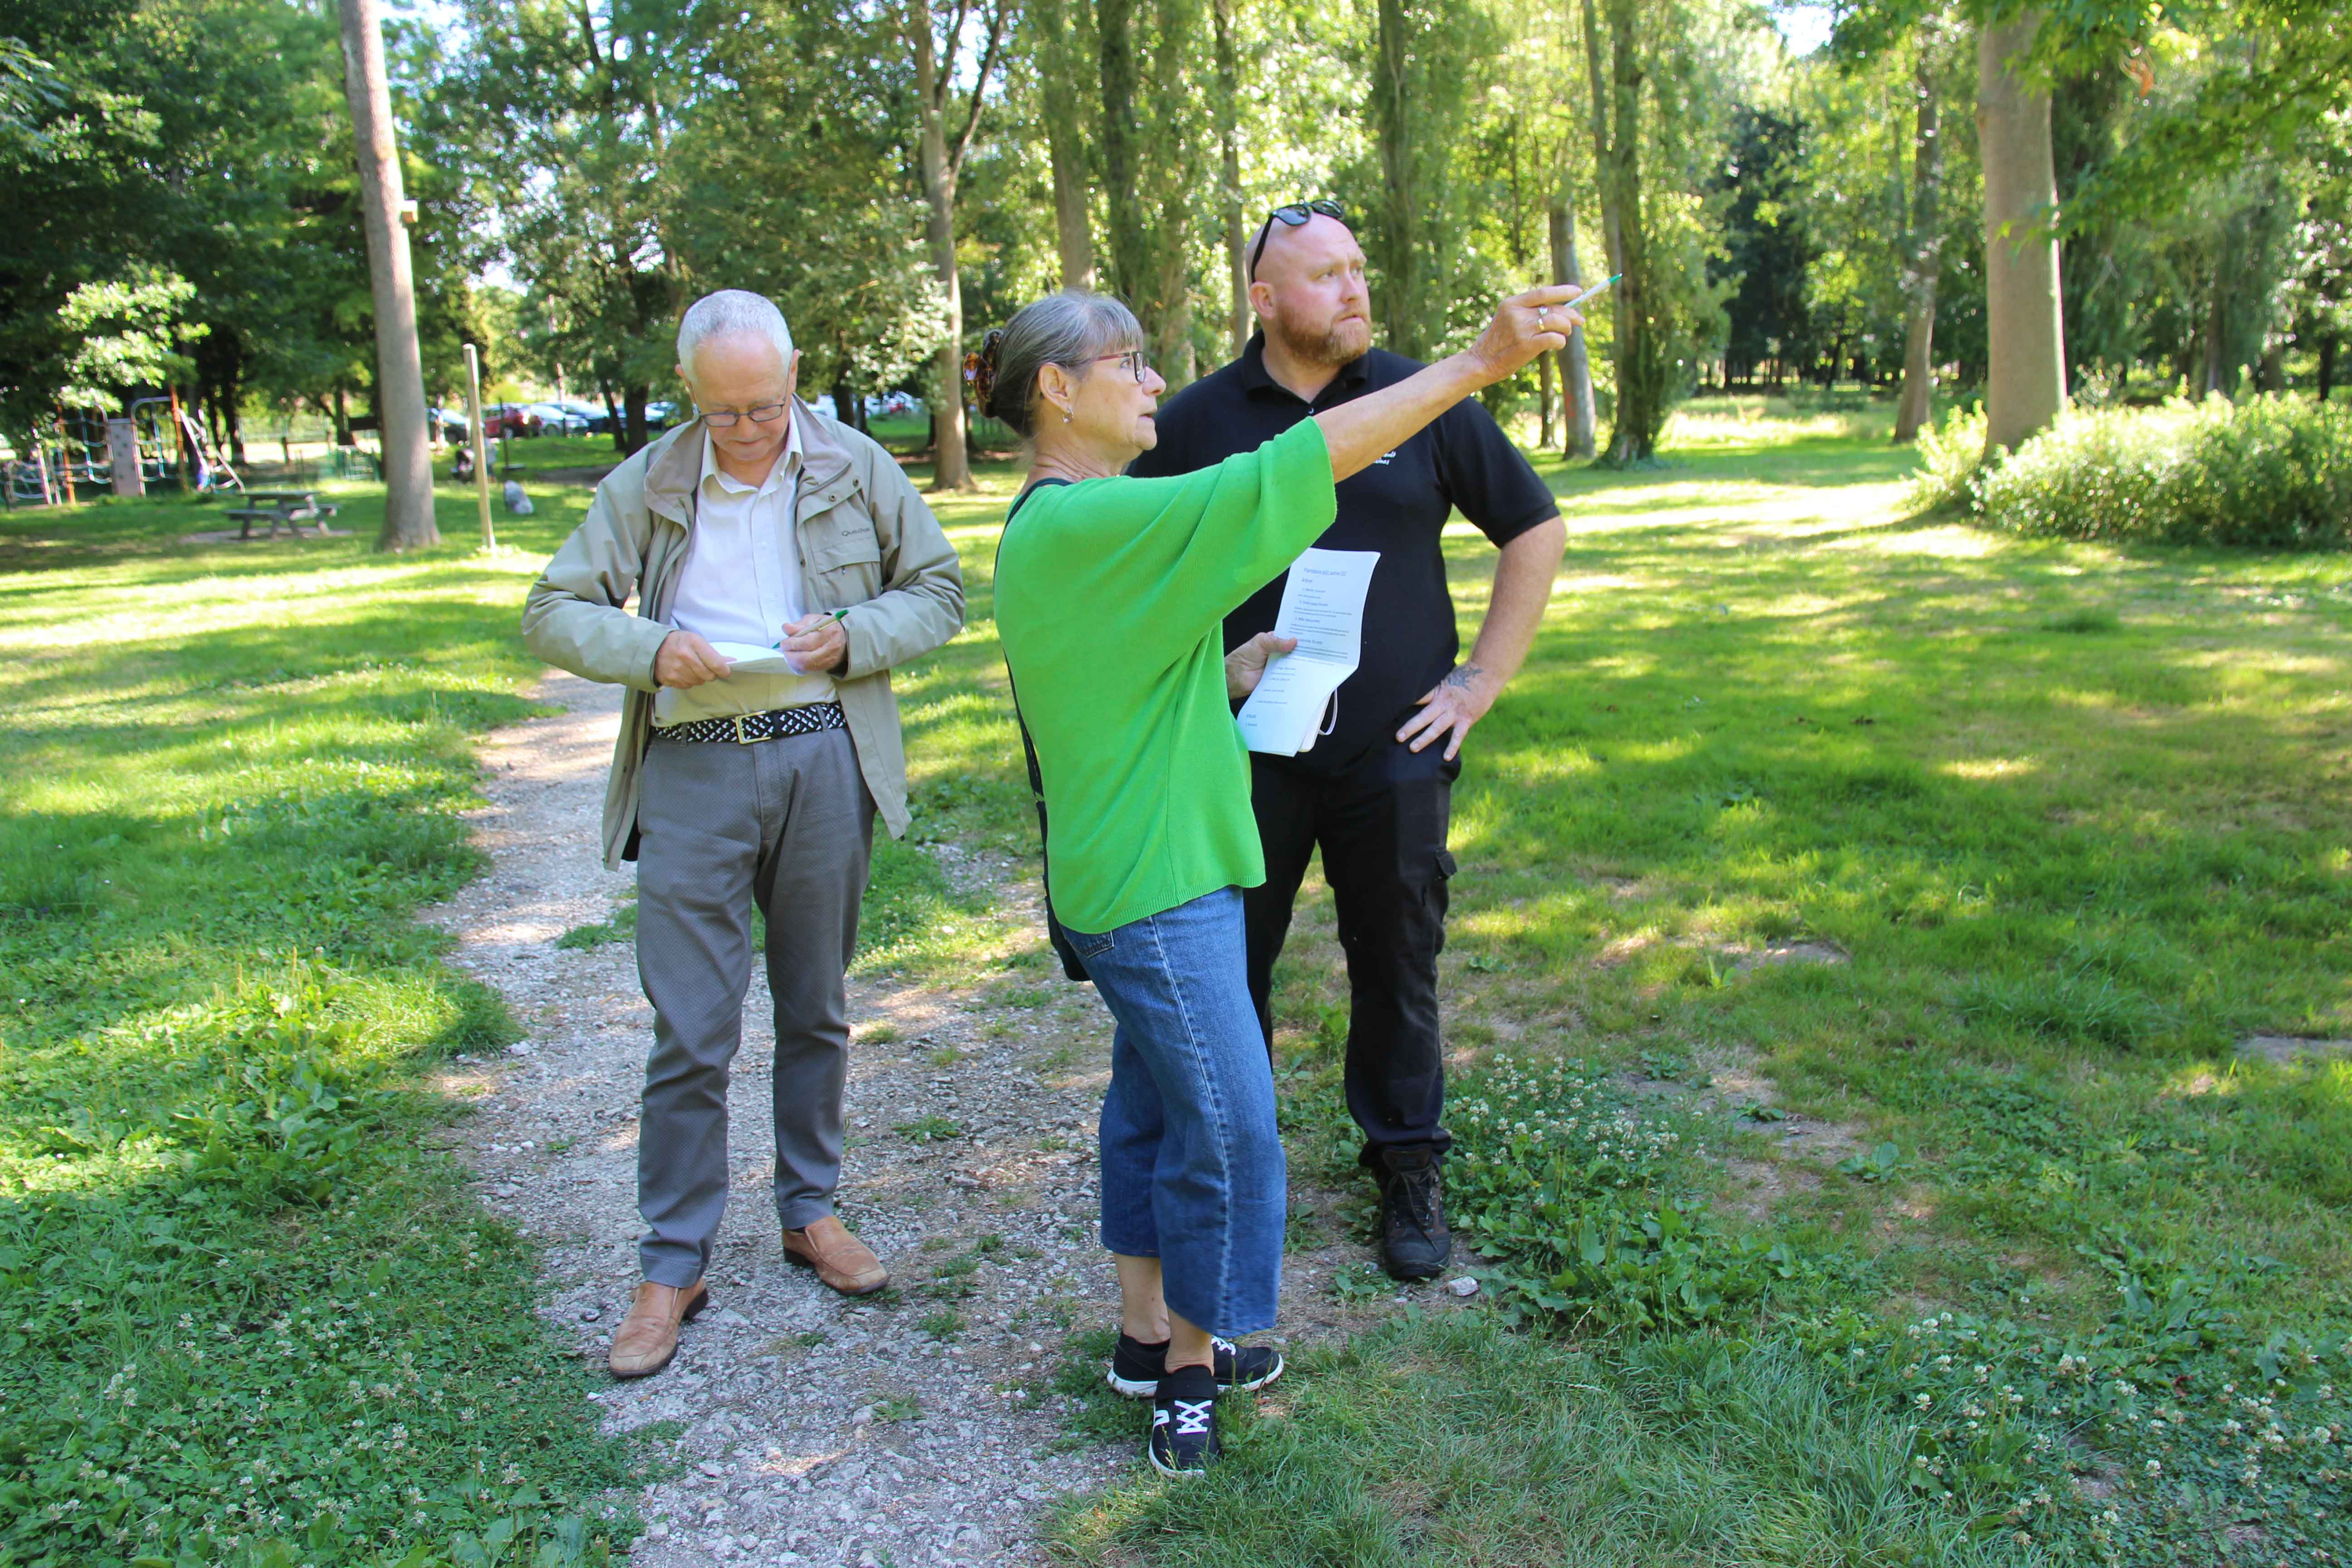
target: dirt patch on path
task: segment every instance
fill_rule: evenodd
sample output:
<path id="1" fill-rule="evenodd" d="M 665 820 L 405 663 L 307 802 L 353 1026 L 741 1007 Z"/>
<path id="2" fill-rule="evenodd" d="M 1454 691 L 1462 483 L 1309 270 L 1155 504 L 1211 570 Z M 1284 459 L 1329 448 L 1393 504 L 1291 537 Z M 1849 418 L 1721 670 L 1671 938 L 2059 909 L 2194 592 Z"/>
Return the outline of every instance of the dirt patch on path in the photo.
<path id="1" fill-rule="evenodd" d="M 1055 1452 L 1061 1422 L 1035 1405 L 1067 1331 L 1112 1321 L 1105 1259 L 1094 1242 L 1093 1131 L 1108 1039 L 1090 992 L 1056 986 L 1055 1009 L 1011 1027 L 978 996 L 881 979 L 852 979 L 849 1013 L 862 1039 L 853 1047 L 843 1212 L 895 1272 L 898 1300 L 846 1302 L 783 1261 L 770 1195 L 773 1141 L 765 1109 L 773 1039 L 764 982 L 754 979 L 733 1091 L 732 1200 L 712 1263 L 713 1309 L 687 1330 L 678 1359 L 666 1373 L 597 1395 L 614 1428 L 676 1422 L 681 1475 L 649 1488 L 639 1503 L 652 1525 L 631 1561 L 667 1568 L 709 1563 L 997 1564 L 1036 1561 L 1039 1505 L 1137 1464 L 1135 1449 Z M 493 858 L 489 873 L 428 917 L 460 938 L 453 963 L 501 990 L 528 1035 L 502 1060 L 456 1063 L 442 1086 L 478 1107 L 457 1133 L 487 1204 L 546 1247 L 549 1320 L 598 1363 L 636 1280 L 635 1189 L 637 1098 L 652 1025 L 627 942 L 573 951 L 554 945 L 570 930 L 606 920 L 633 887 L 632 874 L 604 871 L 596 849 L 604 778 L 619 710 L 619 689 L 552 674 L 534 695 L 568 710 L 492 735 L 482 748 L 488 805 L 475 814 L 477 840 Z"/>

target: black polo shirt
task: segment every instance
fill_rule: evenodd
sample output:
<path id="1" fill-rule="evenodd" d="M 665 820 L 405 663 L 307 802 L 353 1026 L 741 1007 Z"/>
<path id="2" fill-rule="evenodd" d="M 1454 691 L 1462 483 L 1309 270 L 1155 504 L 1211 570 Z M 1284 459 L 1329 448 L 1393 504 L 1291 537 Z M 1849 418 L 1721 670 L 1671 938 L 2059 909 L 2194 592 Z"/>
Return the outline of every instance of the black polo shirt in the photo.
<path id="1" fill-rule="evenodd" d="M 1468 398 L 1337 489 L 1337 521 L 1317 542 L 1320 548 L 1380 552 L 1367 598 L 1360 664 L 1339 689 L 1335 727 L 1296 763 L 1318 773 L 1342 771 L 1395 734 L 1419 699 L 1453 669 L 1460 647 L 1440 541 L 1450 514 L 1456 508 L 1498 546 L 1559 512 L 1557 500 L 1481 404 Z M 1311 405 L 1272 379 L 1263 364 L 1263 334 L 1256 334 L 1240 358 L 1177 394 L 1158 414 L 1158 446 L 1138 458 L 1128 471 L 1142 477 L 1191 472 L 1255 448 L 1314 413 L 1396 384 L 1424 367 L 1421 363 L 1375 348 L 1343 368 Z M 1230 614 L 1223 626 L 1227 651 L 1275 625 L 1286 580 L 1280 577 Z"/>

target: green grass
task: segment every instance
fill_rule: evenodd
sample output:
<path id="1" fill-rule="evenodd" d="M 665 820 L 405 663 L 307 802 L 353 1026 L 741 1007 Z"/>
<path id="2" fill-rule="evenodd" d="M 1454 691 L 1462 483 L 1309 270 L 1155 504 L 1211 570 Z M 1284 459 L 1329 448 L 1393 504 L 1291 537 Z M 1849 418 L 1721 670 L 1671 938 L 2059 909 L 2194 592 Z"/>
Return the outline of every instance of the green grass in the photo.
<path id="1" fill-rule="evenodd" d="M 1763 408 L 1745 399 L 1685 414 L 1673 436 L 1675 467 L 1630 475 L 1549 468 L 1571 527 L 1564 573 L 1528 668 L 1475 737 L 1455 800 L 1446 1021 L 1456 1069 L 1456 1182 L 1507 1310 L 1611 1345 L 1589 1381 L 1625 1399 L 1632 1349 L 1706 1331 L 1767 1348 L 1721 1373 L 1738 1386 L 1801 1358 L 1856 1424 L 1910 1410 L 1940 1472 L 1927 1500 L 2014 1555 L 2141 1562 L 2270 1561 L 2296 1544 L 2345 1551 L 2344 1479 L 2307 1446 L 2243 1480 L 2244 1392 L 2289 1373 L 2277 1411 L 2341 1423 L 2352 1305 L 2352 1061 L 2281 1067 L 2234 1054 L 2249 1034 L 2352 1036 L 2352 560 L 2025 542 L 1902 512 L 1913 456 L 1884 446 L 1883 413 Z M 1311 881 L 1276 984 L 1293 1173 L 1336 1185 L 1356 1180 L 1335 1089 L 1347 992 L 1326 893 Z M 1302 1418 L 1281 1439 L 1279 1517 L 1362 1530 L 1285 1561 L 1614 1561 L 1609 1545 L 1523 1557 L 1507 1535 L 1428 1533 L 1422 1504 L 1357 1508 L 1356 1453 Z M 1496 1080 L 1499 1050 L 1535 1068 L 1567 1060 L 1656 1087 L 1631 1099 L 1634 1127 L 1684 1138 L 1675 1157 L 1620 1170 L 1559 1136 L 1533 1146 L 1459 1110 Z M 1187 1501 L 1143 1479 L 1075 1517 L 1067 1539 L 1110 1562 L 1237 1563 L 1268 1537 L 1240 1479 Z M 1680 1121 L 1707 1077 L 1769 1084 L 1777 1113 L 1803 1112 L 1807 1137 L 1735 1111 Z M 1458 524 L 1445 542 L 1466 640 L 1483 604 L 1492 550 Z M 2154 1428 L 2146 1394 L 2083 1396 L 2068 1383 L 2091 1364 L 2168 1382 L 2184 1406 Z M 1771 1547 L 1728 1533 L 1706 1545 L 1734 1561 L 1905 1561 L 1893 1547 Z M 1729 1473 L 1765 1515 L 1809 1508 L 1806 1468 Z M 1953 1382 L 1902 1326 L 1934 1310 L 1972 1340 Z M 1387 1342 L 1395 1395 L 1417 1413 L 1450 1377 Z M 1969 1412 L 1977 1361 L 2032 1399 L 1998 1422 Z M 2089 1490 L 2021 1460 L 2042 1441 L 2095 1483 Z M 1537 1493 L 1560 1518 L 1581 1519 L 1579 1486 L 1561 1479 Z M 1692 1487 L 1704 1498 L 1727 1450 L 1694 1446 Z"/>
<path id="2" fill-rule="evenodd" d="M 439 966 L 443 940 L 408 919 L 478 870 L 458 811 L 474 799 L 473 732 L 530 712 L 516 689 L 534 673 L 511 634 L 528 557 L 371 559 L 356 539 L 191 548 L 174 542 L 214 514 L 163 500 L 13 516 L 0 525 L 0 987 L 11 1000 L 0 1040 L 0 1560 L 15 1563 L 242 1563 L 269 1540 L 296 1543 L 303 1560 L 357 1563 L 509 1531 L 553 1562 L 597 1560 L 633 1533 L 634 1449 L 597 1436 L 585 1372 L 543 1333 L 532 1253 L 464 1196 L 460 1171 L 429 1142 L 446 1109 L 416 1089 L 423 1063 L 513 1037 L 499 998 Z M 535 555 L 579 507 L 554 505 L 521 540 Z M 352 489 L 344 516 L 365 540 L 381 501 Z"/>
<path id="3" fill-rule="evenodd" d="M 1986 1560 L 1954 1520 L 1920 1500 L 1906 1482 L 1913 1444 L 1907 1426 L 1889 1416 L 1854 1418 L 1813 1362 L 1787 1347 L 1756 1347 L 1692 1334 L 1582 1350 L 1507 1332 L 1487 1314 L 1391 1322 L 1336 1351 L 1307 1354 L 1285 1382 L 1223 1406 L 1226 1460 L 1208 1475 L 1174 1485 L 1149 1482 L 1065 1506 L 1060 1538 L 1079 1561 L 1251 1568 L 1590 1565 L 1967 1564 Z M 1125 1436 L 1136 1426 L 1132 1402 L 1109 1423 Z"/>
<path id="4" fill-rule="evenodd" d="M 2347 820 L 2352 561 L 2021 541 L 1901 514 L 1914 457 L 1885 446 L 1883 409 L 1745 399 L 1687 412 L 1669 437 L 1677 467 L 1625 476 L 1547 467 L 1571 523 L 1569 560 L 1528 668 L 1474 738 L 1455 803 L 1452 936 L 1444 965 L 1464 1224 L 1493 1258 L 1491 1313 L 1396 1326 L 1304 1363 L 1237 1429 L 1234 1463 L 1206 1487 L 1125 1482 L 1063 1516 L 1062 1542 L 1087 1560 L 1124 1563 L 2258 1561 L 2345 1549 L 2343 1485 L 2301 1423 L 2340 1419 L 2352 1300 L 2352 1063 L 2239 1059 L 2245 1035 L 2352 1036 L 2352 820 Z M 251 1300 L 348 1299 L 381 1263 L 383 1300 L 421 1315 L 471 1230 L 480 1289 L 527 1302 L 528 1258 L 445 1194 L 414 1237 L 409 1186 L 447 1180 L 338 1133 L 432 1114 L 407 1091 L 416 1062 L 504 1026 L 402 917 L 471 868 L 452 811 L 468 796 L 466 736 L 521 711 L 512 616 L 524 582 L 586 498 L 551 486 L 535 520 L 500 520 L 513 555 L 377 562 L 343 540 L 200 551 L 171 545 L 191 509 L 111 507 L 0 528 L 7 697 L 0 984 L 15 985 L 1 1119 L 16 1226 L 70 1226 L 6 1261 L 10 1306 L 105 1302 L 105 1338 L 60 1315 L 6 1354 L 1 1481 L 30 1477 L 71 1444 L 24 1389 L 105 1432 L 106 1379 L 143 1354 L 162 1379 L 174 1315 L 268 1328 Z M 992 616 L 992 548 L 1012 473 L 984 465 L 984 493 L 938 507 L 966 566 L 970 624 L 948 647 L 897 676 L 915 791 L 915 845 L 879 845 L 861 965 L 1036 1000 L 1055 994 L 1038 936 L 918 847 L 1034 855 Z M 1346 998 L 1326 892 L 1310 881 L 1276 993 L 1286 1132 L 1302 1181 L 1355 1182 L 1336 1083 Z M 578 1510 L 625 1461 L 577 1434 L 535 1444 L 578 1393 L 561 1373 L 525 1379 L 547 1402 L 486 1403 L 530 1485 Z M 498 1505 L 461 1497 L 469 1437 L 446 1432 L 400 1470 L 443 1499 L 434 1530 L 481 1529 Z M 540 1341 L 436 1338 L 425 1317 L 417 1353 L 447 1378 L 525 1376 Z M 153 1229 L 192 1190 L 244 1267 L 230 1289 Z M 1475 628 L 1494 553 L 1464 528 L 1444 542 L 1465 633 Z M 1082 1397 L 1084 1343 L 1073 1348 L 1073 1432 L 1133 1440 L 1136 1412 Z M 1555 1131 L 1523 1139 L 1531 1075 L 1570 1063 L 1596 1089 L 1543 1101 Z M 2305 1432 L 2243 1478 L 2248 1439 L 2274 1417 Z M 85 1524 L 55 1561 L 118 1561 L 124 1547 Z M 979 1261 L 967 1251 L 924 1286 L 946 1309 Z M 215 1139 L 260 1174 L 203 1178 Z M 1600 1105 L 1625 1124 L 1605 1136 L 1557 1125 Z M 432 1309 L 471 1322 L 478 1303 L 446 1290 Z M 203 1363 L 215 1399 L 253 1385 Z M 443 525 L 462 538 L 468 501 L 448 490 Z M 255 1451 L 308 1455 L 289 1426 Z"/>

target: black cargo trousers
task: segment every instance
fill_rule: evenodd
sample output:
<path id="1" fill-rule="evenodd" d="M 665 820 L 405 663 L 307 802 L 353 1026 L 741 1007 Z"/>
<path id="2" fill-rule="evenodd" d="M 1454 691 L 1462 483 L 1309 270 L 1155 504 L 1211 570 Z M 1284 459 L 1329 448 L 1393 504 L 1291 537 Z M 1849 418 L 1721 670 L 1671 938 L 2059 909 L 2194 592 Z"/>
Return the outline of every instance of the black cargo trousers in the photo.
<path id="1" fill-rule="evenodd" d="M 1350 1008 L 1345 1058 L 1345 1093 L 1349 1111 L 1365 1136 L 1361 1163 L 1370 1166 L 1385 1149 L 1425 1149 L 1442 1156 L 1451 1142 L 1442 1124 L 1444 1072 L 1435 974 L 1454 862 L 1446 847 L 1451 791 L 1461 763 L 1444 759 L 1443 738 L 1419 752 L 1386 739 L 1337 772 L 1313 771 L 1297 760 L 1252 753 L 1253 803 L 1266 867 L 1266 882 L 1244 892 L 1249 987 L 1270 1052 L 1274 1035 L 1270 1002 L 1273 968 L 1284 946 L 1297 890 L 1312 854 L 1320 848 L 1349 979 Z"/>

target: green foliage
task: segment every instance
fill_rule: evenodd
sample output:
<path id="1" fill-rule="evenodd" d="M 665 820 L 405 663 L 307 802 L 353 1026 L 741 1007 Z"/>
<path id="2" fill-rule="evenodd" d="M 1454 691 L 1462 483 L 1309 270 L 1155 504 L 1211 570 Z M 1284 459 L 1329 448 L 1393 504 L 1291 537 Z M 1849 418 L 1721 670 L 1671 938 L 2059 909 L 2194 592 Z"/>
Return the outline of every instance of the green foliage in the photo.
<path id="1" fill-rule="evenodd" d="M 898 1135 L 917 1143 L 956 1141 L 965 1136 L 965 1129 L 953 1120 L 934 1114 L 928 1114 L 909 1121 L 894 1124 L 893 1131 Z"/>
<path id="2" fill-rule="evenodd" d="M 1988 420 L 1981 407 L 1956 407 L 1948 411 L 1941 423 L 1922 427 L 1916 442 L 1922 463 L 1912 480 L 1910 503 L 1920 511 L 1955 506 L 1974 511 L 1978 506 L 1988 433 Z"/>
<path id="3" fill-rule="evenodd" d="M 609 943 L 634 941 L 636 931 L 638 908 L 633 896 L 606 921 L 586 924 L 571 929 L 557 940 L 555 946 L 566 950 L 591 950 Z"/>
<path id="4" fill-rule="evenodd" d="M 77 344 L 67 359 L 68 381 L 58 395 L 71 405 L 116 413 L 123 407 L 121 394 L 127 390 L 164 384 L 191 374 L 194 364 L 176 346 L 205 335 L 204 325 L 183 325 L 183 313 L 196 291 L 184 278 L 135 268 L 130 278 L 82 284 L 71 292 L 59 313 L 59 329 Z"/>
<path id="5" fill-rule="evenodd" d="M 1899 1325 L 1846 1307 L 1801 1326 L 1804 1343 L 1875 1415 L 1915 1426 L 1905 1480 L 1916 1497 L 1971 1515 L 1975 1528 L 2065 1561 L 2093 1563 L 2329 1562 L 2352 1549 L 2352 1469 L 2342 1458 L 2352 1421 L 2352 1338 L 2249 1333 L 2215 1299 L 2227 1287 L 2243 1290 L 2280 1266 L 2267 1259 L 2236 1259 L 2226 1281 L 2112 1235 L 2094 1256 L 2112 1278 L 2116 1306 L 2089 1335 L 2057 1335 L 2025 1320 L 2026 1296 L 2011 1313 L 1982 1317 L 1946 1311 Z"/>
<path id="6" fill-rule="evenodd" d="M 2028 442 L 1981 480 L 1981 510 L 1992 525 L 2026 535 L 2281 549 L 2341 549 L 2352 544 L 2352 408 L 2264 395 L 2236 405 L 2217 398 L 2155 412 L 2115 411 L 2077 416 Z"/>
<path id="7" fill-rule="evenodd" d="M 1501 1267 L 1496 1279 L 1534 1308 L 1569 1321 L 1630 1330 L 1682 1328 L 1722 1321 L 1761 1295 L 1776 1270 L 1794 1274 L 1795 1255 L 1727 1234 L 1696 1189 L 1685 1148 L 1699 1131 L 1696 1120 L 1646 1106 L 1611 1077 L 1579 1060 L 1528 1061 L 1498 1054 L 1486 1069 L 1458 1085 L 1447 1112 L 1456 1142 L 1448 1164 L 1447 1198 L 1454 1225 Z"/>

